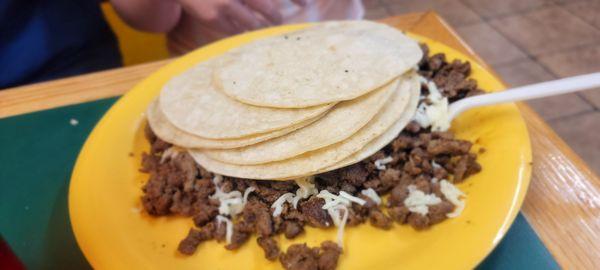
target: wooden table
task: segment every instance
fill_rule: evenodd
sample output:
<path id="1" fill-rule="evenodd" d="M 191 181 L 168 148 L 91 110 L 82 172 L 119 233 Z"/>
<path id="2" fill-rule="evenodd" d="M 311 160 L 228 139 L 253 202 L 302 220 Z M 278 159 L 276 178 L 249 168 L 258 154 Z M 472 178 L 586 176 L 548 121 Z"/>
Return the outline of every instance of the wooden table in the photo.
<path id="1" fill-rule="evenodd" d="M 533 178 L 522 210 L 527 219 L 560 265 L 567 269 L 592 269 L 600 264 L 600 206 L 600 180 L 588 167 L 531 108 L 523 103 L 518 105 L 527 123 L 532 142 L 533 152 Z M 101 72 L 0 91 L 0 118 L 120 95 L 126 92 L 141 80 L 171 60 L 166 60 L 146 64 Z M 455 32 L 449 25 L 433 12 L 413 13 L 381 20 L 396 27 L 438 40 L 473 57 L 485 67 L 492 71 Z"/>

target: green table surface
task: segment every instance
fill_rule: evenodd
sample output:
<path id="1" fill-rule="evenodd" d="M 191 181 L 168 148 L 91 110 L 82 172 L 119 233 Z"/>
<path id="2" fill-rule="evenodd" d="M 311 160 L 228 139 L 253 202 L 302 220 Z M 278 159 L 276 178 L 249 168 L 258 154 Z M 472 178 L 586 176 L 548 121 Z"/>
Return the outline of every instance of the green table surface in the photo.
<path id="1" fill-rule="evenodd" d="M 67 205 L 67 195 L 71 172 L 78 153 L 88 135 L 96 123 L 117 99 L 113 98 L 0 119 L 0 233 L 24 264 L 30 269 L 86 269 L 90 267 L 76 243 L 70 224 Z M 506 236 L 491 254 L 479 265 L 479 269 L 560 269 L 557 264 L 523 216 L 519 215 Z M 78 125 L 71 125 L 70 119 L 77 119 Z"/>

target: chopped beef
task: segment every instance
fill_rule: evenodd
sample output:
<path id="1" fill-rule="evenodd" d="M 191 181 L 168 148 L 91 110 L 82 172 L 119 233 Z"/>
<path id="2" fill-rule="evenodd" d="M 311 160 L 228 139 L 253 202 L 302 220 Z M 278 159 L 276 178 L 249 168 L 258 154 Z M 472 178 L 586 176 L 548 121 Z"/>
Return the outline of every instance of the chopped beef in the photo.
<path id="1" fill-rule="evenodd" d="M 340 191 L 342 191 L 346 192 L 350 194 L 353 194 L 357 192 L 358 191 L 356 186 L 353 185 L 346 182 L 342 182 L 340 186 Z"/>
<path id="2" fill-rule="evenodd" d="M 270 237 L 259 237 L 257 240 L 258 245 L 264 250 L 265 256 L 268 260 L 274 261 L 278 258 L 280 254 L 280 250 L 276 240 Z"/>
<path id="3" fill-rule="evenodd" d="M 349 208 L 348 211 L 349 211 L 347 225 L 348 226 L 353 227 L 351 226 L 356 226 L 363 223 L 365 221 L 365 217 L 368 213 L 368 209 L 359 205 L 354 204 L 353 207 Z M 363 209 L 367 211 L 362 211 Z"/>
<path id="4" fill-rule="evenodd" d="M 278 190 L 288 192 L 293 192 L 296 190 L 297 186 L 295 182 L 293 181 L 269 181 L 270 183 L 270 187 L 276 190 Z"/>
<path id="5" fill-rule="evenodd" d="M 190 228 L 188 235 L 179 243 L 178 250 L 183 254 L 190 255 L 194 253 L 200 243 L 203 241 L 209 240 L 213 238 L 216 230 L 215 225 L 213 222 L 207 224 L 199 230 L 194 228 Z"/>
<path id="6" fill-rule="evenodd" d="M 439 181 L 445 179 L 454 183 L 460 182 L 481 170 L 471 142 L 455 138 L 452 132 L 433 132 L 428 128 L 423 128 L 412 120 L 391 143 L 368 158 L 358 163 L 332 171 L 316 175 L 314 181 L 316 188 L 338 194 L 341 190 L 367 201 L 364 205 L 353 203 L 348 207 L 347 227 L 357 226 L 368 221 L 372 226 L 384 229 L 390 229 L 393 222 L 409 225 L 418 230 L 424 230 L 437 223 L 444 221 L 455 208 L 441 192 Z M 225 192 L 238 191 L 242 193 L 249 187 L 255 188 L 240 215 L 227 217 L 233 222 L 233 233 L 231 242 L 225 246 L 230 250 L 239 248 L 254 234 L 258 235 L 257 243 L 263 250 L 267 259 L 280 261 L 286 269 L 335 269 L 342 251 L 338 245 L 330 241 L 323 242 L 320 247 L 311 248 L 303 244 L 292 244 L 285 253 L 280 251 L 275 235 L 282 234 L 290 240 L 304 233 L 304 226 L 324 228 L 333 226 L 333 222 L 326 210 L 322 209 L 325 201 L 315 196 L 300 200 L 296 208 L 288 203 L 283 204 L 283 210 L 279 216 L 273 218 L 271 204 L 286 192 L 295 194 L 299 186 L 293 181 L 270 181 L 242 179 L 224 176 L 218 187 Z M 192 217 L 195 225 L 180 243 L 178 249 L 182 254 L 191 255 L 202 242 L 213 239 L 224 243 L 226 236 L 226 224 L 217 222 L 216 217 L 219 213 L 219 200 L 209 198 L 216 190 L 213 180 L 215 175 L 195 163 L 192 157 L 184 152 L 162 159 L 163 153 L 173 145 L 158 138 L 148 126 L 144 134 L 150 143 L 150 151 L 142 155 L 141 171 L 149 174 L 149 179 L 143 187 L 142 203 L 147 213 L 154 216 L 179 215 Z M 471 67 L 469 63 L 457 61 L 448 62 L 443 53 L 429 56 L 427 47 L 423 46 L 424 56 L 419 65 L 421 75 L 435 82 L 442 94 L 452 102 L 462 98 L 480 93 L 476 82 L 469 78 Z M 441 203 L 429 206 L 428 215 L 423 215 L 409 211 L 404 202 L 409 195 L 409 185 L 427 194 L 433 194 L 442 199 Z M 369 197 L 359 192 L 372 187 L 381 197 L 388 195 L 386 201 L 379 206 Z M 386 164 L 383 170 L 375 166 L 375 160 L 391 157 L 392 161 Z M 426 85 L 422 85 L 422 96 L 430 93 Z"/>
<path id="7" fill-rule="evenodd" d="M 245 232 L 242 230 L 240 230 L 240 227 L 234 225 L 233 233 L 231 239 L 231 243 L 228 244 L 224 247 L 229 250 L 234 250 L 239 248 L 240 247 L 249 239 L 250 235 L 249 233 Z"/>
<path id="8" fill-rule="evenodd" d="M 284 209 L 281 215 L 282 216 L 287 220 L 292 221 L 296 221 L 303 224 L 306 220 L 306 216 L 299 210 L 295 208 L 291 207 L 287 204 L 284 204 Z"/>
<path id="9" fill-rule="evenodd" d="M 440 222 L 446 219 L 447 218 L 447 214 L 452 212 L 455 208 L 454 205 L 449 202 L 444 200 L 440 203 L 436 205 L 433 205 L 429 206 L 429 211 L 427 215 L 431 224 L 435 224 Z"/>
<path id="10" fill-rule="evenodd" d="M 403 205 L 404 201 L 408 196 L 409 194 L 408 190 L 407 185 L 396 185 L 392 190 L 390 196 L 388 200 L 388 204 L 391 206 L 396 206 Z"/>
<path id="11" fill-rule="evenodd" d="M 399 136 L 395 138 L 392 142 L 392 146 L 394 154 L 395 153 L 399 153 L 397 152 L 401 151 L 412 148 L 413 142 L 414 144 L 414 140 L 412 137 L 404 135 L 399 135 Z"/>
<path id="12" fill-rule="evenodd" d="M 149 214 L 158 216 L 170 214 L 170 207 L 172 203 L 172 196 L 171 192 L 173 192 L 171 189 L 166 187 L 166 183 L 155 174 L 151 174 L 150 178 L 144 187 L 143 186 L 144 195 L 142 198 L 142 202 L 144 207 Z"/>
<path id="13" fill-rule="evenodd" d="M 301 244 L 294 244 L 290 246 L 284 254 L 280 256 L 280 260 L 285 269 L 292 270 L 334 270 L 337 266 L 339 258 L 343 250 L 335 243 L 331 241 L 326 241 L 321 244 L 320 248 L 318 247 L 310 248 L 305 243 Z"/>
<path id="14" fill-rule="evenodd" d="M 195 181 L 194 186 L 194 190 L 192 191 L 196 192 L 196 195 L 199 200 L 205 200 L 209 198 L 209 196 L 215 192 L 215 187 L 211 179 L 202 178 Z"/>
<path id="15" fill-rule="evenodd" d="M 386 154 L 385 152 L 380 150 L 367 159 L 368 160 L 372 162 L 386 158 Z"/>
<path id="16" fill-rule="evenodd" d="M 333 222 L 332 222 L 331 218 L 328 214 L 322 207 L 325 203 L 323 199 L 313 196 L 307 200 L 300 203 L 299 206 L 300 211 L 306 218 L 306 222 L 313 227 L 324 228 L 331 226 Z"/>
<path id="17" fill-rule="evenodd" d="M 318 254 L 319 256 L 319 248 L 310 248 L 304 243 L 302 244 L 294 244 L 288 247 L 287 251 L 280 256 L 280 260 L 284 268 L 288 270 L 314 270 L 318 269 L 319 261 Z"/>
<path id="18" fill-rule="evenodd" d="M 454 140 L 439 139 L 435 140 L 431 140 L 427 145 L 426 149 L 428 154 L 434 155 L 447 154 L 467 154 L 472 146 L 471 142 L 459 140 Z"/>
<path id="19" fill-rule="evenodd" d="M 167 215 L 173 213 L 188 216 L 193 216 L 201 209 L 193 207 L 198 200 L 205 200 L 214 190 L 213 183 L 206 183 L 207 180 L 197 179 L 198 173 L 197 166 L 189 154 L 185 153 L 179 153 L 176 157 L 169 159 L 161 164 L 159 155 L 146 155 L 144 163 L 153 165 L 149 169 L 150 175 L 150 179 L 143 188 L 144 194 L 142 198 L 142 203 L 150 215 Z"/>
<path id="20" fill-rule="evenodd" d="M 425 176 L 421 175 L 416 178 L 414 182 L 414 186 L 419 190 L 425 193 L 426 194 L 430 194 L 432 190 L 431 187 L 432 184 L 430 180 Z"/>
<path id="21" fill-rule="evenodd" d="M 155 142 L 152 144 L 151 153 L 161 153 L 163 152 L 170 147 L 171 147 L 171 144 L 162 140 L 158 138 L 157 138 Z"/>
<path id="22" fill-rule="evenodd" d="M 366 181 L 368 176 L 368 172 L 364 167 L 359 164 L 355 164 L 347 167 L 341 170 L 337 170 L 339 171 L 339 177 L 338 179 L 348 183 L 349 184 L 355 186 L 359 186 Z"/>
<path id="23" fill-rule="evenodd" d="M 417 230 L 422 230 L 428 228 L 430 225 L 430 221 L 428 217 L 418 213 L 410 213 L 407 218 L 407 223 Z"/>
<path id="24" fill-rule="evenodd" d="M 213 178 L 215 176 L 212 173 L 200 166 L 198 166 L 200 176 L 204 179 L 209 179 L 209 180 Z"/>
<path id="25" fill-rule="evenodd" d="M 357 198 L 358 197 L 364 200 L 365 200 L 365 204 L 361 206 L 362 205 L 357 205 L 359 206 L 367 209 L 367 211 L 372 210 L 376 208 L 377 208 L 377 203 L 374 201 L 369 197 L 362 194 L 358 194 Z"/>
<path id="26" fill-rule="evenodd" d="M 143 153 L 142 156 L 142 165 L 140 169 L 141 172 L 148 173 L 152 173 L 150 172 L 156 171 L 160 164 L 160 158 L 154 155 Z"/>
<path id="27" fill-rule="evenodd" d="M 248 202 L 245 207 L 242 214 L 243 219 L 250 224 L 253 224 L 255 229 L 254 230 L 259 236 L 263 237 L 267 237 L 272 235 L 273 231 L 272 216 L 267 205 L 257 200 L 253 200 Z"/>
<path id="28" fill-rule="evenodd" d="M 194 210 L 195 214 L 193 218 L 194 223 L 197 227 L 201 227 L 210 222 L 218 215 L 218 207 L 213 205 L 207 200 L 197 200 L 193 205 Z"/>
<path id="29" fill-rule="evenodd" d="M 254 192 L 259 198 L 269 205 L 271 205 L 282 195 L 288 192 L 288 191 L 271 188 L 270 184 L 264 182 L 267 182 L 265 181 L 257 181 L 253 183 L 253 185 L 256 189 Z"/>
<path id="30" fill-rule="evenodd" d="M 433 171 L 433 177 L 437 179 L 446 179 L 448 176 L 448 172 L 445 168 L 441 167 L 439 168 L 434 168 Z"/>
<path id="31" fill-rule="evenodd" d="M 376 208 L 372 210 L 371 210 L 369 214 L 369 218 L 371 225 L 383 229 L 387 229 L 391 228 L 392 222 L 392 220 L 382 212 L 378 209 Z"/>
<path id="32" fill-rule="evenodd" d="M 289 239 L 292 239 L 299 235 L 303 233 L 304 229 L 302 225 L 300 223 L 293 221 L 285 221 L 284 223 L 283 221 L 284 233 L 285 237 Z"/>
<path id="33" fill-rule="evenodd" d="M 379 178 L 382 186 L 380 189 L 382 188 L 386 190 L 386 191 L 392 188 L 400 181 L 401 171 L 397 169 L 389 168 L 379 173 Z"/>
<path id="34" fill-rule="evenodd" d="M 403 224 L 407 222 L 407 218 L 410 213 L 409 209 L 405 206 L 394 206 L 389 208 L 388 209 L 388 213 L 391 218 L 392 219 L 397 222 L 401 224 Z"/>
<path id="35" fill-rule="evenodd" d="M 379 194 L 382 194 L 385 190 L 381 183 L 381 179 L 377 178 L 371 178 L 362 185 L 367 189 L 370 188 L 374 190 Z"/>
<path id="36" fill-rule="evenodd" d="M 432 56 L 426 56 L 429 51 L 427 45 L 422 45 L 424 53 L 424 57 L 419 64 L 419 74 L 426 78 L 434 81 L 444 96 L 448 97 L 450 102 L 453 102 L 465 97 L 483 93 L 483 91 L 478 88 L 476 81 L 468 78 L 471 72 L 471 67 L 469 62 L 462 62 L 458 60 L 455 60 L 450 63 L 447 61 L 444 54 L 436 54 Z"/>
<path id="37" fill-rule="evenodd" d="M 320 253 L 318 257 L 318 270 L 334 270 L 337 266 L 338 260 L 343 250 L 335 243 L 331 241 L 326 241 L 321 244 Z"/>
<path id="38" fill-rule="evenodd" d="M 454 177 L 453 180 L 455 183 L 461 182 L 467 177 L 472 174 L 479 172 L 481 170 L 481 166 L 475 161 L 476 157 L 474 154 L 465 154 L 467 155 L 460 156 L 454 167 L 453 172 Z"/>
<path id="39" fill-rule="evenodd" d="M 235 225 L 239 231 L 247 233 L 253 233 L 257 230 L 256 229 L 255 223 L 253 223 L 243 219 L 237 221 L 235 224 Z"/>
<path id="40" fill-rule="evenodd" d="M 340 189 L 339 186 L 339 171 L 345 170 L 347 168 L 344 168 L 337 170 L 318 175 L 315 179 L 315 185 L 318 190 L 326 190 L 332 193 L 338 193 Z"/>
<path id="41" fill-rule="evenodd" d="M 182 253 L 188 255 L 190 255 L 194 253 L 200 243 L 202 242 L 201 231 L 194 228 L 191 228 L 188 234 L 179 244 L 178 250 Z"/>

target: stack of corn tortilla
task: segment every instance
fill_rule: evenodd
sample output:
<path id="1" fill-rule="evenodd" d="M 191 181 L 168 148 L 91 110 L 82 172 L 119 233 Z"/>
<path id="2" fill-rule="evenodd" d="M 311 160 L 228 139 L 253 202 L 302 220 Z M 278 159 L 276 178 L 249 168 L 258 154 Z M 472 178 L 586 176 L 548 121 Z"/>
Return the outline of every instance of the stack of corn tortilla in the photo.
<path id="1" fill-rule="evenodd" d="M 198 163 L 209 171 L 233 177 L 252 179 L 285 180 L 308 176 L 353 164 L 370 156 L 392 141 L 413 117 L 419 100 L 420 83 L 413 69 L 423 56 L 418 44 L 397 30 L 382 24 L 365 21 L 349 21 L 323 23 L 298 31 L 255 41 L 199 64 L 166 83 L 159 97 L 148 109 L 149 124 L 158 137 L 188 151 Z"/>

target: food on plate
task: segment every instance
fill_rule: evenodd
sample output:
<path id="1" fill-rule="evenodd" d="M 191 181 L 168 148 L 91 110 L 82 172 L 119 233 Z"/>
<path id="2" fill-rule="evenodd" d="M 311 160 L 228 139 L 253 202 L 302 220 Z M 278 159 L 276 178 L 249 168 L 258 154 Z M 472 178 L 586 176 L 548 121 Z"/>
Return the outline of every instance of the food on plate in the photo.
<path id="1" fill-rule="evenodd" d="M 182 147 L 189 148 L 218 149 L 224 149 L 237 148 L 254 144 L 274 138 L 279 137 L 310 124 L 319 119 L 322 115 L 304 121 L 289 127 L 273 131 L 235 139 L 209 139 L 197 136 L 184 131 L 176 127 L 168 121 L 159 107 L 158 102 L 152 102 L 147 110 L 147 116 L 148 122 L 152 129 L 159 137 L 168 142 Z"/>
<path id="2" fill-rule="evenodd" d="M 395 128 L 398 133 L 408 121 L 406 121 L 400 125 L 394 125 L 401 118 L 403 113 L 413 114 L 417 106 L 419 85 L 416 79 L 408 79 L 400 84 L 399 88 L 384 107 L 367 125 L 345 140 L 332 145 L 309 152 L 284 160 L 255 165 L 240 165 L 224 163 L 210 158 L 201 150 L 190 150 L 190 153 L 199 164 L 211 171 L 230 176 L 254 179 L 264 179 L 268 180 L 296 178 L 312 174 L 343 160 L 343 159 L 360 150 L 369 142 L 382 134 L 391 127 Z M 404 94 L 408 90 L 413 97 L 408 99 Z"/>
<path id="3" fill-rule="evenodd" d="M 335 107 L 314 123 L 289 134 L 261 143 L 241 148 L 222 150 L 206 150 L 202 152 L 213 159 L 228 163 L 245 165 L 265 163 L 287 159 L 313 150 L 322 148 L 344 140 L 351 136 L 373 119 L 395 92 L 399 93 L 408 98 L 409 92 L 403 89 L 399 89 L 399 78 L 376 90 L 352 100 L 339 102 Z"/>
<path id="4" fill-rule="evenodd" d="M 162 112 L 173 125 L 185 131 L 197 136 L 210 139 L 227 139 L 244 137 L 286 128 L 318 116 L 330 109 L 335 103 L 296 109 L 283 109 L 259 107 L 242 103 L 230 98 L 215 88 L 212 82 L 212 74 L 215 66 L 219 63 L 218 59 L 211 59 L 201 63 L 169 81 L 164 87 L 160 95 L 159 102 Z"/>
<path id="5" fill-rule="evenodd" d="M 167 83 L 157 101 L 149 105 L 146 134 L 151 150 L 143 156 L 142 171 L 150 175 L 143 189 L 142 203 L 146 212 L 153 216 L 178 215 L 192 217 L 194 225 L 179 245 L 178 252 L 192 256 L 203 242 L 213 240 L 225 243 L 225 249 L 236 250 L 256 236 L 255 244 L 263 249 L 266 260 L 279 261 L 285 269 L 335 269 L 344 255 L 344 230 L 365 223 L 386 230 L 393 228 L 394 224 L 408 224 L 419 231 L 450 218 L 458 217 L 465 207 L 465 196 L 455 185 L 481 170 L 470 141 L 455 139 L 443 114 L 449 103 L 480 92 L 475 81 L 469 78 L 470 64 L 459 61 L 447 62 L 443 53 L 430 56 L 426 46 L 421 47 L 398 31 L 372 22 L 335 22 L 320 24 L 300 31 L 253 42 L 211 60 L 212 64 L 200 64 L 172 80 L 185 79 L 191 86 L 197 80 L 203 87 L 190 87 Z M 277 115 L 267 115 L 265 119 L 249 119 L 263 116 L 262 109 L 285 115 L 294 110 L 324 110 L 298 122 L 286 118 L 291 125 L 255 132 L 252 126 L 245 127 L 244 138 L 206 138 L 198 134 L 237 134 L 227 130 L 229 116 L 220 115 L 219 109 L 227 110 L 227 104 L 253 112 L 241 117 L 260 126 L 264 120 L 279 119 Z M 337 236 L 316 246 L 296 242 L 285 249 L 279 244 L 281 237 L 293 239 L 305 233 L 305 226 L 337 229 Z M 195 124 L 193 133 L 178 127 L 174 121 L 201 113 L 213 112 L 223 121 L 217 131 L 202 132 L 203 124 Z M 199 100 L 206 91 L 216 92 L 208 95 L 222 100 L 214 103 Z M 337 66 L 357 72 L 350 76 L 333 74 Z M 178 111 L 169 117 L 164 110 Z M 247 71 L 252 60 L 257 65 Z M 241 86 L 228 89 L 235 82 Z M 193 69 L 206 69 L 194 74 Z M 248 95 L 260 87 L 256 95 Z M 168 106 L 181 106 L 175 110 Z M 199 104 L 206 108 L 195 108 Z"/>
<path id="6" fill-rule="evenodd" d="M 223 65 L 216 69 L 214 76 L 216 84 L 228 95 L 245 103 L 268 107 L 283 108 L 300 108 L 353 99 L 365 94 L 390 81 L 414 67 L 422 55 L 417 43 L 390 26 L 369 21 L 345 21 L 324 23 L 295 32 L 266 38 L 235 49 L 231 53 L 224 55 Z"/>

